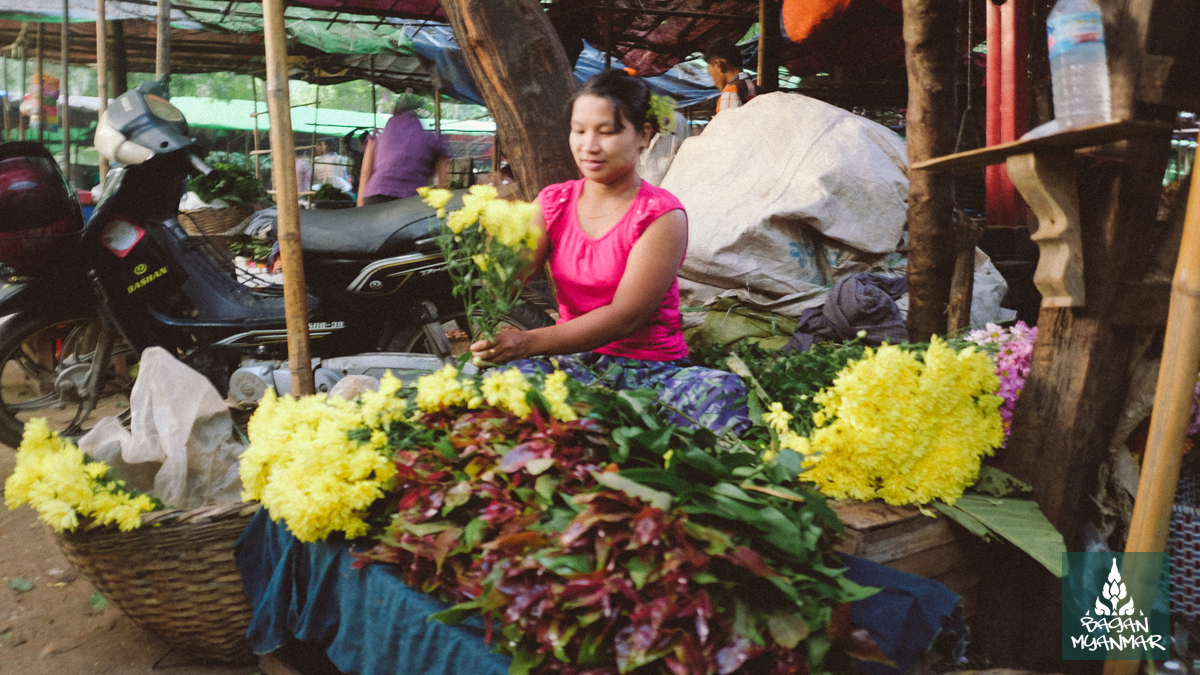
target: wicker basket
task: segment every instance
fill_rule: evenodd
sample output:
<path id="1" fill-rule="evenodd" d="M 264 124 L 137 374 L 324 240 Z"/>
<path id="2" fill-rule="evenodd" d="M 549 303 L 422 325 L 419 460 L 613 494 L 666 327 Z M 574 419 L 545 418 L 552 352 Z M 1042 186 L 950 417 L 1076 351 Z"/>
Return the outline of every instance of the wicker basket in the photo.
<path id="1" fill-rule="evenodd" d="M 246 663 L 255 658 L 246 636 L 252 610 L 241 583 L 241 577 L 234 560 L 233 545 L 260 505 L 253 502 L 204 507 L 187 511 L 174 510 L 143 515 L 143 528 L 127 533 L 105 528 L 58 535 L 58 544 L 68 560 L 133 621 L 178 650 L 201 662 Z"/>
<path id="2" fill-rule="evenodd" d="M 1185 466 L 1176 487 L 1176 495 L 1169 524 L 1168 548 L 1170 565 L 1171 588 L 1170 595 L 1171 612 L 1181 614 L 1187 621 L 1196 621 L 1200 613 L 1200 507 L 1200 474 L 1193 468 Z"/>
<path id="3" fill-rule="evenodd" d="M 225 208 L 210 208 L 180 211 L 178 217 L 180 224 L 187 233 L 193 236 L 209 236 L 223 234 L 254 213 L 254 206 L 242 205 Z"/>

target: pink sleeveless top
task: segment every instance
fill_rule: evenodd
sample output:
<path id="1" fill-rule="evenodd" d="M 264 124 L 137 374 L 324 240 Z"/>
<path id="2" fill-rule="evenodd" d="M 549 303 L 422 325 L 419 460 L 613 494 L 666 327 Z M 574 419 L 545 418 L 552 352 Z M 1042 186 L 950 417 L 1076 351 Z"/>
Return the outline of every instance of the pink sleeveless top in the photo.
<path id="1" fill-rule="evenodd" d="M 582 230 L 577 217 L 577 205 L 585 179 L 546 186 L 541 192 L 539 198 L 551 244 L 550 263 L 558 295 L 560 324 L 611 303 L 623 275 L 629 252 L 649 224 L 669 211 L 683 208 L 679 200 L 667 191 L 644 181 L 629 209 L 613 228 L 599 238 L 593 238 Z M 631 335 L 594 350 L 602 354 L 651 361 L 669 361 L 688 357 L 688 349 L 682 334 L 677 279 L 664 296 L 648 325 Z"/>

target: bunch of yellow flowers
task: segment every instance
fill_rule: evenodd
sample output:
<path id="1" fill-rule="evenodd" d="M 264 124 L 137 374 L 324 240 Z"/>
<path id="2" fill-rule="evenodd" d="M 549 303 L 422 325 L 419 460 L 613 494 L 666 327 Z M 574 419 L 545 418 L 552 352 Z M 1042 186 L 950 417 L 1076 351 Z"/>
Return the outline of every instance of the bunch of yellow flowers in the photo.
<path id="1" fill-rule="evenodd" d="M 116 524 L 121 531 L 131 531 L 141 526 L 141 513 L 160 509 L 162 505 L 148 495 L 139 493 L 127 487 L 124 481 L 111 478 L 111 468 L 103 462 L 91 461 L 70 441 L 51 431 L 44 418 L 31 421 L 26 425 L 14 472 L 5 482 L 5 504 L 11 509 L 29 503 L 39 514 L 40 518 L 58 532 L 73 530 L 78 527 L 80 517 L 90 517 L 99 525 Z"/>
<path id="2" fill-rule="evenodd" d="M 475 185 L 462 197 L 463 207 L 447 214 L 446 206 L 454 195 L 450 190 L 425 188 L 417 189 L 425 203 L 436 210 L 437 218 L 443 223 L 437 241 L 446 259 L 448 271 L 454 281 L 456 296 L 463 298 L 467 316 L 479 324 L 477 332 L 491 339 L 498 324 L 519 301 L 524 275 L 531 262 L 531 251 L 536 250 L 543 232 L 532 223 L 539 207 L 535 204 L 499 199 L 495 187 Z"/>
<path id="3" fill-rule="evenodd" d="M 791 416 L 779 403 L 773 403 L 763 419 L 780 437 L 780 444 L 805 456 L 802 480 L 813 481 L 824 494 L 834 498 L 867 500 L 879 498 L 890 504 L 924 504 L 938 498 L 952 505 L 977 478 L 982 459 L 1003 443 L 1004 436 L 999 407 L 1003 399 L 993 394 L 999 386 L 991 357 L 970 347 L 957 352 L 935 336 L 920 360 L 916 352 L 888 345 L 866 350 L 864 357 L 848 364 L 829 387 L 816 394 L 815 400 L 821 407 L 814 415 L 815 431 L 806 439 L 787 427 Z"/>
<path id="4" fill-rule="evenodd" d="M 415 399 L 418 408 L 427 413 L 437 412 L 452 407 L 480 408 L 485 404 L 503 410 L 521 418 L 527 418 L 532 411 L 526 396 L 534 387 L 534 383 L 526 375 L 516 368 L 490 370 L 482 379 L 477 390 L 474 379 L 461 376 L 457 368 L 448 364 L 438 372 L 418 378 Z M 571 421 L 579 418 L 568 401 L 567 374 L 558 369 L 544 377 L 544 382 L 539 391 L 548 404 L 550 415 L 561 421 Z"/>
<path id="5" fill-rule="evenodd" d="M 250 445 L 239 460 L 244 500 L 260 500 L 275 521 L 283 520 L 291 532 L 302 542 L 322 540 L 338 530 L 351 539 L 366 534 L 369 528 L 363 518 L 371 504 L 383 496 L 396 472 L 389 452 L 387 430 L 405 417 L 406 401 L 394 395 L 401 385 L 390 373 L 383 378 L 378 392 L 365 393 L 354 403 L 335 397 L 312 396 L 295 399 L 290 396 L 279 398 L 270 390 L 249 422 Z M 363 429 L 369 429 L 369 437 L 361 438 Z"/>

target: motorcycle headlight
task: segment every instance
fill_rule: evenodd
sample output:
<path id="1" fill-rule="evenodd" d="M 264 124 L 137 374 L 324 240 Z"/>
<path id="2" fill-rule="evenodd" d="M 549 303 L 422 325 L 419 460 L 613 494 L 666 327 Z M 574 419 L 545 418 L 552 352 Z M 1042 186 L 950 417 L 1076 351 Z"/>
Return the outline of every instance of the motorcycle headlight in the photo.
<path id="1" fill-rule="evenodd" d="M 94 145 L 99 153 L 110 161 L 116 161 L 129 165 L 133 165 L 143 163 L 154 156 L 154 152 L 149 149 L 128 140 L 108 122 L 107 113 L 100 117 L 95 135 Z"/>

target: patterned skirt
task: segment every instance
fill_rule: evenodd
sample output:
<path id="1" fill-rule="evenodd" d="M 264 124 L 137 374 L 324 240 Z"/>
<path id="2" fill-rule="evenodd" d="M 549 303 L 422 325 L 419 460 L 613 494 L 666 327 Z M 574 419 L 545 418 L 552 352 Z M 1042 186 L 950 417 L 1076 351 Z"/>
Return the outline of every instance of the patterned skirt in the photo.
<path id="1" fill-rule="evenodd" d="M 508 364 L 528 374 L 539 372 L 548 373 L 554 370 L 553 360 L 571 378 L 587 384 L 598 383 L 614 390 L 649 388 L 658 391 L 660 402 L 670 407 L 662 409 L 668 421 L 681 426 L 693 426 L 689 418 L 717 433 L 728 431 L 739 434 L 750 426 L 746 384 L 740 377 L 729 372 L 690 365 L 687 359 L 668 361 L 647 361 L 588 352 L 574 354 L 518 360 Z M 681 411 L 686 418 L 670 409 Z"/>

